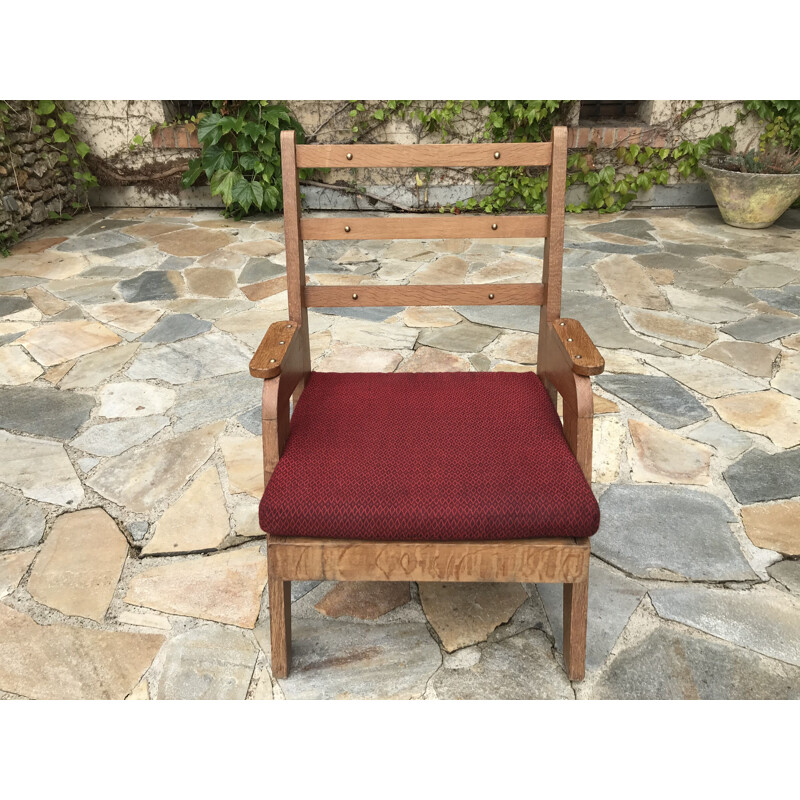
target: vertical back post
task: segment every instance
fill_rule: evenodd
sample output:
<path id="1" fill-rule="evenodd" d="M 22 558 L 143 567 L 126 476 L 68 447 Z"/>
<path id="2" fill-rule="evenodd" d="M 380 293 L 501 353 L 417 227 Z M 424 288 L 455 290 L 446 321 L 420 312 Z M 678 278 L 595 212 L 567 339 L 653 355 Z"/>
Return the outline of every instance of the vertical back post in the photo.
<path id="1" fill-rule="evenodd" d="M 304 250 L 300 232 L 300 193 L 296 151 L 296 134 L 294 130 L 287 130 L 280 133 L 284 211 L 284 223 L 289 319 L 301 326 L 300 334 L 302 342 L 302 369 L 305 374 L 310 373 L 310 346 L 307 309 L 304 301 L 305 273 Z M 294 395 L 296 401 L 305 383 L 305 379 L 301 379 Z"/>
<path id="2" fill-rule="evenodd" d="M 545 288 L 546 298 L 544 319 L 548 324 L 561 316 L 562 273 L 564 236 L 566 178 L 567 127 L 559 126 L 552 128 L 551 139 L 553 147 L 547 194 L 548 228 L 543 257 L 543 281 Z"/>

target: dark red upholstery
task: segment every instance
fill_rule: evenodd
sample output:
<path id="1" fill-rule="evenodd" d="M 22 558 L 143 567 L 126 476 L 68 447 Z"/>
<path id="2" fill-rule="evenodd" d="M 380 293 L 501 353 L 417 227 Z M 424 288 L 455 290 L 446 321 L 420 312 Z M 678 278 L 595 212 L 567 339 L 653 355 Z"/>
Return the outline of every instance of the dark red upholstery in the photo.
<path id="1" fill-rule="evenodd" d="M 405 541 L 418 540 L 488 540 L 568 536 L 587 537 L 598 531 L 599 506 L 564 438 L 559 420 L 538 377 L 533 373 L 312 373 L 293 415 L 287 446 L 268 484 L 260 505 L 260 526 L 273 535 Z"/>

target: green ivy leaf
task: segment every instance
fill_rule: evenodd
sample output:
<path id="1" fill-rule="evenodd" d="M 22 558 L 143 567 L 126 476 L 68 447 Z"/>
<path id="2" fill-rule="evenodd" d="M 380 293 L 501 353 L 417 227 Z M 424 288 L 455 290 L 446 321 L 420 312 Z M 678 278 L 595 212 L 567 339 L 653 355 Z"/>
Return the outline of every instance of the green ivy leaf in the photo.
<path id="1" fill-rule="evenodd" d="M 220 195 L 224 203 L 228 206 L 233 202 L 232 194 L 233 188 L 237 181 L 241 178 L 241 174 L 234 170 L 221 170 L 216 172 L 211 180 L 211 196 Z"/>
<path id="2" fill-rule="evenodd" d="M 55 109 L 55 102 L 48 100 L 40 100 L 37 106 L 36 111 L 37 115 L 48 115 L 52 113 Z"/>
<path id="3" fill-rule="evenodd" d="M 65 143 L 69 141 L 70 137 L 68 133 L 61 128 L 57 128 L 54 132 L 53 137 L 54 141 L 58 143 Z"/>
<path id="4" fill-rule="evenodd" d="M 59 118 L 62 124 L 66 126 L 73 126 L 76 122 L 76 118 L 72 113 L 68 112 L 63 112 L 59 114 Z"/>
<path id="5" fill-rule="evenodd" d="M 257 154 L 252 153 L 245 153 L 239 156 L 239 165 L 243 170 L 250 171 L 254 170 L 259 162 Z"/>
<path id="6" fill-rule="evenodd" d="M 198 124 L 198 139 L 202 145 L 215 145 L 224 133 L 221 127 L 222 117 L 216 113 L 212 113 L 202 117 Z"/>
<path id="7" fill-rule="evenodd" d="M 233 154 L 231 150 L 227 150 L 219 145 L 214 145 L 205 148 L 201 157 L 207 177 L 211 179 L 213 174 L 219 171 L 226 171 L 231 169 L 233 165 Z"/>
<path id="8" fill-rule="evenodd" d="M 184 172 L 181 179 L 181 183 L 184 188 L 187 188 L 193 185 L 197 179 L 204 171 L 203 163 L 201 158 L 190 159 L 186 172 Z"/>

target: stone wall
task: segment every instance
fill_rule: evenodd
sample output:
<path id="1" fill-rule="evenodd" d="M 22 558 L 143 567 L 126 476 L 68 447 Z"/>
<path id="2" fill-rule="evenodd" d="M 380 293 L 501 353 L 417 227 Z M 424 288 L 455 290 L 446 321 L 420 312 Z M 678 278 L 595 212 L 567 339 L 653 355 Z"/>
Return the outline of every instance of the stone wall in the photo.
<path id="1" fill-rule="evenodd" d="M 220 198 L 212 198 L 206 186 L 184 190 L 179 187 L 180 168 L 199 153 L 198 142 L 190 125 L 186 129 L 158 128 L 151 136 L 150 129 L 167 121 L 162 101 L 70 101 L 69 106 L 78 119 L 76 130 L 92 149 L 100 189 L 92 193 L 93 203 L 103 206 L 220 206 Z M 576 101 L 566 106 L 564 122 L 570 127 L 570 147 L 590 150 L 598 166 L 607 163 L 619 144 L 673 146 L 684 139 L 697 140 L 733 122 L 741 101 L 705 101 L 702 109 L 683 120 L 682 115 L 695 101 L 641 101 L 636 121 L 589 123 L 580 121 L 580 104 Z M 480 190 L 465 171 L 437 170 L 425 175 L 421 186 L 417 170 L 373 170 L 355 173 L 348 170 L 330 172 L 319 180 L 331 187 L 304 185 L 305 201 L 311 208 L 370 209 L 375 201 L 361 198 L 332 187 L 338 181 L 355 181 L 375 195 L 412 208 L 430 207 L 467 198 Z M 285 101 L 314 143 L 352 142 L 350 104 L 345 101 Z M 635 205 L 713 205 L 713 199 L 705 183 L 681 180 L 677 174 L 672 175 L 668 186 L 658 186 L 640 195 Z M 359 133 L 359 141 L 397 143 L 440 142 L 439 134 L 425 132 L 418 120 L 393 118 L 388 124 L 375 124 L 374 129 Z M 462 114 L 454 123 L 449 141 L 471 141 L 483 132 L 487 110 L 473 110 L 466 103 Z M 751 138 L 755 125 L 743 125 L 736 144 L 742 145 Z M 585 186 L 573 186 L 570 202 L 580 202 Z M 143 144 L 132 149 L 130 145 L 136 135 L 142 136 Z M 426 106 L 435 107 L 435 101 L 425 101 Z"/>
<path id="2" fill-rule="evenodd" d="M 39 117 L 29 111 L 24 101 L 5 101 L 4 111 L 9 120 L 0 124 L 3 137 L 0 149 L 0 245 L 26 233 L 32 226 L 45 221 L 53 214 L 73 213 L 72 202 L 82 202 L 85 198 L 82 188 L 74 182 L 69 165 L 59 162 L 60 151 L 45 142 L 46 132 L 34 133 L 32 129 Z"/>

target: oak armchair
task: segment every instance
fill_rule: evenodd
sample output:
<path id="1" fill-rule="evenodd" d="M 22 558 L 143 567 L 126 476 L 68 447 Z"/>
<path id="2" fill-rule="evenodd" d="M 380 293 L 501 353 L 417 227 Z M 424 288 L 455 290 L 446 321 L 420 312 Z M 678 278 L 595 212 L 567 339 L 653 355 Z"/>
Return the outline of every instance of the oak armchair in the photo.
<path id="1" fill-rule="evenodd" d="M 272 324 L 251 360 L 250 373 L 263 381 L 263 435 L 265 490 L 260 507 L 260 522 L 267 535 L 272 668 L 277 678 L 288 675 L 291 649 L 291 580 L 484 581 L 556 582 L 564 584 L 564 659 L 570 679 L 581 680 L 584 674 L 590 541 L 599 524 L 599 509 L 591 489 L 593 399 L 589 376 L 603 372 L 603 360 L 578 321 L 560 317 L 566 171 L 566 129 L 557 127 L 545 143 L 437 145 L 296 145 L 294 131 L 281 136 L 289 320 Z M 319 373 L 311 371 L 307 309 L 311 307 L 380 306 L 517 305 L 540 305 L 538 373 L 421 373 L 413 374 Z M 474 216 L 415 215 L 398 217 L 301 218 L 298 169 L 316 167 L 491 166 L 501 165 L 549 167 L 548 215 Z M 306 286 L 303 240 L 544 237 L 543 278 L 540 284 Z M 563 399 L 563 425 L 556 412 L 556 394 Z M 290 426 L 290 398 L 296 403 Z"/>

